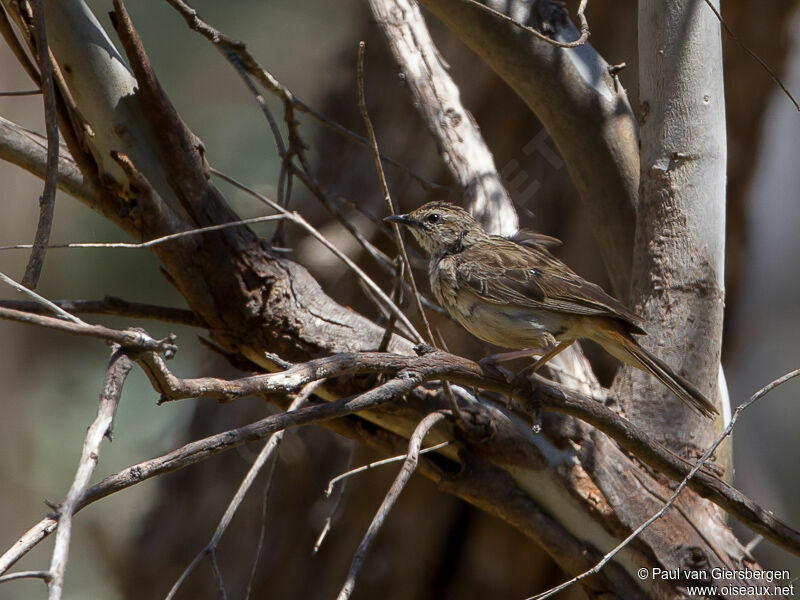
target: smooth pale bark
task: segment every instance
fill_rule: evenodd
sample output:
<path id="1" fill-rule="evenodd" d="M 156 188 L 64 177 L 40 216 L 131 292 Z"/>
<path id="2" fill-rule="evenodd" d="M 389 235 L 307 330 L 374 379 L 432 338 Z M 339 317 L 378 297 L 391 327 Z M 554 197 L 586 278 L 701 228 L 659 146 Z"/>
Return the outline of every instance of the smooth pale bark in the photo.
<path id="1" fill-rule="evenodd" d="M 403 73 L 414 98 L 415 104 L 434 138 L 444 163 L 459 186 L 467 208 L 489 232 L 502 235 L 513 235 L 519 228 L 516 210 L 500 179 L 491 152 L 484 141 L 476 122 L 461 102 L 460 93 L 432 40 L 418 4 L 413 0 L 369 0 L 377 23 L 384 33 L 393 54 Z"/>
<path id="2" fill-rule="evenodd" d="M 646 319 L 649 336 L 642 342 L 714 400 L 717 396 L 724 301 L 726 131 L 720 24 L 705 2 L 686 0 L 665 3 L 658 0 L 642 0 L 639 4 L 639 25 L 642 164 L 641 191 L 631 295 L 635 309 Z M 675 450 L 685 452 L 687 446 L 703 450 L 713 441 L 718 427 L 693 413 L 653 379 L 632 371 L 621 380 L 617 387 L 629 418 Z"/>

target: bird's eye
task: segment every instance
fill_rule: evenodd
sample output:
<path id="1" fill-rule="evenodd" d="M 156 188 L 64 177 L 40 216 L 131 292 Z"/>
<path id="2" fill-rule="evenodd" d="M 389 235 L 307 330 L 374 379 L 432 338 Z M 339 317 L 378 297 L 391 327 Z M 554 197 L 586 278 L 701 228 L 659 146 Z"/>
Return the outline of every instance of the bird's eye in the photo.
<path id="1" fill-rule="evenodd" d="M 441 220 L 441 216 L 437 213 L 433 213 L 429 215 L 428 215 L 425 220 L 430 223 L 434 224 L 440 222 Z"/>

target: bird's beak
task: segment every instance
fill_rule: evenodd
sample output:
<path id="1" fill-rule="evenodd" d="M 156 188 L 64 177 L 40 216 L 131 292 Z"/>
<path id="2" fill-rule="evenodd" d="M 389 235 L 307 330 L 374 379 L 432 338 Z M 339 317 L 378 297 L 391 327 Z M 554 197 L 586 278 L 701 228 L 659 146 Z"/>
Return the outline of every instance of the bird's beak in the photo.
<path id="1" fill-rule="evenodd" d="M 386 217 L 383 219 L 385 222 L 394 223 L 411 227 L 415 227 L 419 225 L 418 221 L 405 214 L 399 215 L 394 215 Z"/>

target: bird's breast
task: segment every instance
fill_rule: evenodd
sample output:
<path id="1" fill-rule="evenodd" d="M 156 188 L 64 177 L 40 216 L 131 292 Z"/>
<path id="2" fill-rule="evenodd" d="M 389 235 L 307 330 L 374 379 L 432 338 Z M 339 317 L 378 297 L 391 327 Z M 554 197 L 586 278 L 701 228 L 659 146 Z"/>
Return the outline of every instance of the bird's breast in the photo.
<path id="1" fill-rule="evenodd" d="M 482 340 L 498 346 L 513 349 L 542 348 L 551 346 L 556 340 L 570 337 L 571 323 L 565 316 L 553 311 L 506 305 L 488 302 L 469 290 L 458 288 L 455 268 L 440 260 L 440 263 L 432 266 L 429 272 L 431 287 L 437 300 L 444 309 L 468 331 Z"/>

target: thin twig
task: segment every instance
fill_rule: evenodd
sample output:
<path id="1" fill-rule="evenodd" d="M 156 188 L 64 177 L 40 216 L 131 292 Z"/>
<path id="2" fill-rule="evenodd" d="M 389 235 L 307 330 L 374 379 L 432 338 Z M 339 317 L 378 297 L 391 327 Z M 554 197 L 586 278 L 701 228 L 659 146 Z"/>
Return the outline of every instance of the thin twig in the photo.
<path id="1" fill-rule="evenodd" d="M 156 340 L 144 332 L 136 329 L 118 330 L 99 325 L 89 324 L 79 320 L 66 321 L 58 318 L 0 307 L 0 319 L 9 320 L 48 328 L 76 335 L 96 338 L 119 344 L 125 349 L 148 350 L 165 353 L 166 357 L 171 357 L 177 349 L 174 343 L 174 336 L 169 336 L 160 340 Z"/>
<path id="2" fill-rule="evenodd" d="M 207 326 L 197 315 L 190 310 L 144 303 L 130 302 L 114 296 L 107 296 L 100 300 L 56 300 L 52 303 L 72 314 L 98 314 L 141 319 L 147 319 L 195 327 L 203 327 Z M 38 303 L 19 300 L 0 300 L 0 308 L 4 308 L 36 314 L 44 314 L 47 309 Z"/>
<path id="3" fill-rule="evenodd" d="M 277 458 L 271 461 L 264 485 L 262 496 L 261 524 L 259 534 L 256 550 L 253 559 L 246 589 L 244 600 L 249 600 L 251 595 L 260 560 L 263 550 L 266 538 L 267 528 L 268 502 L 277 463 Z"/>
<path id="4" fill-rule="evenodd" d="M 327 248 L 354 272 L 381 300 L 385 305 L 409 330 L 417 343 L 422 342 L 422 337 L 401 310 L 365 272 L 326 238 L 315 228 L 306 221 L 302 216 L 295 212 L 287 210 L 267 197 L 255 191 L 229 176 L 211 167 L 212 173 L 241 190 L 260 200 L 278 212 L 286 218 L 304 229 Z"/>
<path id="5" fill-rule="evenodd" d="M 4 282 L 18 291 L 28 296 L 41 305 L 46 307 L 56 314 L 65 319 L 79 325 L 86 325 L 85 322 L 64 310 L 52 302 L 1 272 L 0 273 L 0 281 Z"/>
<path id="6" fill-rule="evenodd" d="M 335 202 L 332 201 L 328 194 L 319 183 L 312 175 L 294 167 L 293 173 L 305 186 L 322 204 L 326 209 L 353 237 L 372 258 L 387 271 L 394 269 L 391 259 L 361 234 L 358 230 L 344 215 Z"/>
<path id="7" fill-rule="evenodd" d="M 190 229 L 167 235 L 144 242 L 138 243 L 112 242 L 74 243 L 57 244 L 49 245 L 48 248 L 94 248 L 117 249 L 145 249 L 177 239 L 209 232 L 258 223 L 283 220 L 288 217 L 283 214 L 269 215 L 233 221 L 222 224 Z M 19 244 L 15 245 L 0 246 L 0 250 L 23 249 L 32 248 L 31 244 Z"/>
<path id="8" fill-rule="evenodd" d="M 0 97 L 28 96 L 33 95 L 38 95 L 43 93 L 39 88 L 34 90 L 13 91 L 9 92 L 0 92 Z"/>
<path id="9" fill-rule="evenodd" d="M 253 95 L 267 121 L 276 144 L 278 155 L 281 159 L 277 188 L 278 204 L 287 209 L 290 200 L 292 187 L 292 159 L 296 155 L 305 169 L 308 166 L 303 154 L 305 146 L 297 130 L 297 124 L 293 117 L 294 109 L 291 104 L 284 104 L 284 115 L 289 131 L 289 148 L 285 145 L 281 131 L 263 96 L 259 91 L 239 56 L 230 49 L 218 46 L 222 52 L 240 76 L 248 89 Z M 284 222 L 282 220 L 275 229 L 270 242 L 273 246 L 282 242 L 282 235 Z"/>
<path id="10" fill-rule="evenodd" d="M 124 382 L 133 366 L 132 362 L 120 347 L 115 345 L 112 349 L 111 358 L 109 363 L 96 417 L 89 427 L 84 440 L 79 466 L 68 492 L 58 511 L 58 526 L 50 568 L 51 579 L 49 583 L 49 600 L 61 600 L 71 537 L 72 517 L 88 485 L 97 463 L 101 444 L 104 438 L 111 434 L 113 422 L 121 395 Z"/>
<path id="11" fill-rule="evenodd" d="M 536 38 L 549 44 L 561 48 L 574 48 L 585 44 L 590 36 L 590 32 L 588 22 L 585 16 L 585 11 L 587 6 L 588 0 L 581 0 L 577 13 L 580 26 L 580 35 L 576 40 L 569 42 L 561 42 L 550 37 L 542 33 L 531 27 L 519 22 L 507 15 L 475 0 L 467 0 L 468 3 L 481 10 L 501 19 L 517 28 L 521 29 L 530 33 Z"/>
<path id="12" fill-rule="evenodd" d="M 706 4 L 714 14 L 723 28 L 730 37 L 752 58 L 765 70 L 770 77 L 780 88 L 793 104 L 796 110 L 800 111 L 800 104 L 778 76 L 764 60 L 754 51 L 745 44 L 740 39 L 723 18 L 719 10 L 713 4 L 710 0 L 704 0 Z"/>
<path id="13" fill-rule="evenodd" d="M 423 381 L 418 374 L 401 372 L 398 377 L 360 395 L 331 402 L 325 402 L 290 413 L 284 412 L 264 418 L 251 424 L 194 441 L 164 455 L 139 463 L 108 477 L 86 490 L 76 508 L 76 512 L 103 498 L 152 478 L 181 469 L 246 443 L 265 438 L 276 432 L 284 429 L 322 422 L 365 410 L 372 409 L 389 402 L 412 390 Z M 6 571 L 57 528 L 58 520 L 48 515 L 30 529 L 0 557 L 0 575 Z"/>
<path id="14" fill-rule="evenodd" d="M 380 157 L 380 153 L 372 124 L 366 108 L 364 77 L 364 64 L 365 42 L 360 41 L 358 51 L 357 76 L 359 108 L 367 130 L 370 144 L 372 150 L 376 168 L 384 196 L 388 214 L 392 216 L 396 214 Z M 392 227 L 398 251 L 402 256 L 413 292 L 419 313 L 424 325 L 428 341 L 431 345 L 435 346 L 434 340 L 429 323 L 421 302 L 420 296 L 402 238 L 398 224 L 392 222 Z"/>
<path id="15" fill-rule="evenodd" d="M 51 59 L 47 40 L 44 5 L 43 0 L 30 0 L 33 16 L 34 30 L 41 80 L 41 88 L 43 95 L 47 143 L 46 166 L 43 192 L 39 200 L 40 213 L 33 248 L 22 281 L 25 286 L 35 288 L 38 282 L 43 265 L 53 221 L 59 164 L 59 138 L 55 92 Z"/>
<path id="16" fill-rule="evenodd" d="M 208 554 L 212 569 L 212 571 L 217 588 L 220 594 L 221 600 L 228 600 L 228 596 L 217 558 L 217 551 L 215 546 Z"/>
<path id="17" fill-rule="evenodd" d="M 28 571 L 21 571 L 0 576 L 0 583 L 3 583 L 15 580 L 32 578 L 41 579 L 46 583 L 50 581 L 51 575 L 49 571 L 38 571 L 30 570 Z"/>
<path id="18" fill-rule="evenodd" d="M 299 99 L 285 86 L 259 64 L 246 48 L 245 44 L 226 35 L 201 19 L 193 8 L 182 0 L 167 0 L 183 17 L 190 29 L 199 33 L 214 44 L 228 60 L 235 56 L 246 71 L 268 91 L 281 99 L 287 109 L 291 108 L 309 115 L 327 127 L 338 133 L 348 137 L 365 147 L 369 147 L 368 140 L 338 123 L 324 116 Z M 382 159 L 388 163 L 405 171 L 428 189 L 447 190 L 451 187 L 432 182 L 417 174 L 408 167 L 389 157 L 382 155 Z"/>
<path id="19" fill-rule="evenodd" d="M 343 499 L 347 484 L 346 479 L 338 489 L 338 493 L 330 509 L 327 517 L 319 534 L 312 550 L 312 557 L 318 553 L 328 534 L 331 529 L 333 520 Z M 357 445 L 353 440 L 351 443 L 345 470 L 348 471 L 351 469 L 354 459 Z M 326 492 L 326 496 L 330 497 L 330 494 Z"/>
<path id="20" fill-rule="evenodd" d="M 267 462 L 273 455 L 281 442 L 286 430 L 280 430 L 271 435 L 247 473 L 227 507 L 207 545 L 199 552 L 183 572 L 167 594 L 165 600 L 172 600 L 187 577 L 204 556 L 213 558 L 219 543 L 243 501 L 245 496 Z M 286 413 L 293 412 L 302 406 L 317 387 L 321 384 L 323 380 L 318 380 L 306 385 L 301 392 L 292 402 Z M 224 586 L 220 586 L 221 593 L 225 596 Z M 219 584 L 221 580 L 221 575 L 215 577 Z"/>
<path id="21" fill-rule="evenodd" d="M 365 92 L 364 69 L 365 41 L 360 41 L 358 51 L 357 74 L 359 108 L 367 130 L 375 164 L 389 215 L 395 215 L 394 207 L 387 181 L 380 158 L 380 153 L 374 129 L 366 107 Z M 433 348 L 437 346 L 428 320 L 422 304 L 421 295 L 418 289 L 398 223 L 392 223 L 392 228 L 399 253 L 404 263 L 418 311 L 423 322 L 428 341 Z M 455 416 L 459 422 L 464 423 L 464 416 L 447 382 L 443 381 L 444 390 Z"/>
<path id="22" fill-rule="evenodd" d="M 336 600 L 348 600 L 355 586 L 357 577 L 370 546 L 400 494 L 416 469 L 421 446 L 428 432 L 440 421 L 445 418 L 446 413 L 438 411 L 424 417 L 417 426 L 409 441 L 408 452 L 402 467 L 380 506 L 353 557 L 346 580 Z"/>
<path id="23" fill-rule="evenodd" d="M 344 472 L 330 480 L 324 493 L 328 498 L 332 495 L 334 487 L 337 483 L 357 474 L 365 472 L 374 468 L 405 460 L 409 455 L 403 454 L 370 463 Z M 418 453 L 421 455 L 438 450 L 452 443 L 448 440 L 427 448 L 423 449 Z"/>
<path id="24" fill-rule="evenodd" d="M 736 409 L 728 425 L 701 457 L 679 484 L 675 491 L 665 503 L 660 510 L 647 519 L 619 544 L 602 558 L 594 567 L 565 582 L 542 593 L 531 597 L 527 600 L 544 600 L 580 581 L 599 572 L 609 561 L 654 522 L 663 516 L 674 503 L 680 494 L 715 451 L 725 438 L 730 435 L 737 420 L 742 412 L 755 402 L 780 385 L 800 375 L 800 369 L 796 369 L 773 381 L 758 391 Z"/>

